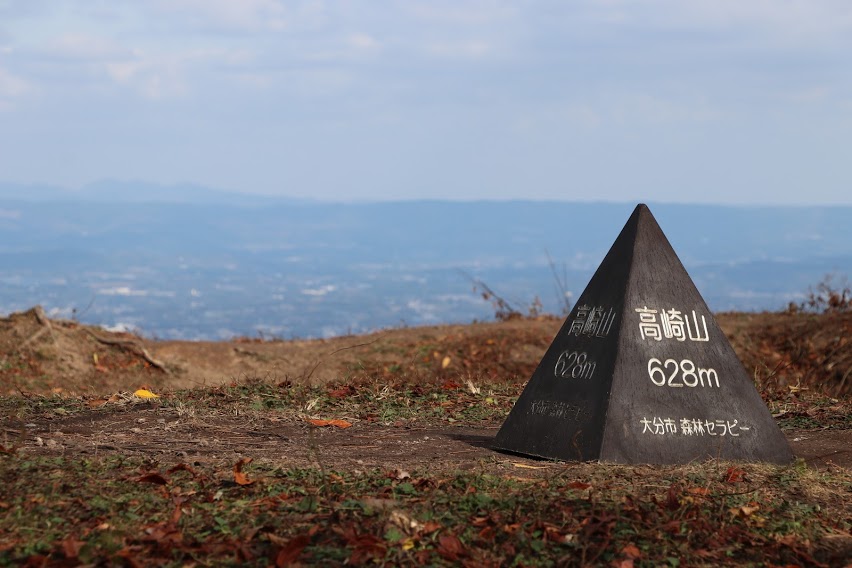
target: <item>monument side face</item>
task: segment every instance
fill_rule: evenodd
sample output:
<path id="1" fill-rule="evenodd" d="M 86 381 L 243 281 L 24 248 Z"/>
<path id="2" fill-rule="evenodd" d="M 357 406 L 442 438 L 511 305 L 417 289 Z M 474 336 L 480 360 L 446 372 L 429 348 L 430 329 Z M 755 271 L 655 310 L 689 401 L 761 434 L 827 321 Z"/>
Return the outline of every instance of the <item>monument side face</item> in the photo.
<path id="1" fill-rule="evenodd" d="M 620 463 L 682 463 L 710 458 L 788 463 L 793 457 L 790 447 L 758 393 L 751 379 L 651 213 L 644 207 L 639 219 L 633 263 L 624 300 L 624 313 L 600 459 Z"/>
<path id="2" fill-rule="evenodd" d="M 632 257 L 636 223 L 628 221 L 557 334 L 495 439 L 494 448 L 533 456 L 572 460 L 590 460 L 599 458 L 618 344 L 618 333 L 625 311 L 624 296 Z"/>

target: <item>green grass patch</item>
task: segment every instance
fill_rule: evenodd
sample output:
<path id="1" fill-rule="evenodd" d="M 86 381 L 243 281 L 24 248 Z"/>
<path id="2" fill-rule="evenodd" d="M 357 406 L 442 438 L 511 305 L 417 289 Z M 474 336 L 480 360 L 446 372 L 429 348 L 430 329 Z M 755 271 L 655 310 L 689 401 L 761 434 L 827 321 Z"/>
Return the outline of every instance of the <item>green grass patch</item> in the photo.
<path id="1" fill-rule="evenodd" d="M 850 526 L 849 500 L 852 478 L 846 471 L 815 472 L 802 466 L 746 466 L 746 481 L 726 483 L 725 464 L 713 463 L 676 467 L 634 467 L 587 464 L 568 465 L 543 480 L 481 474 L 430 475 L 424 472 L 347 472 L 318 469 L 289 469 L 270 460 L 241 467 L 250 484 L 240 485 L 231 465 L 168 464 L 137 458 L 76 459 L 68 457 L 31 457 L 12 453 L 0 459 L 0 565 L 84 563 L 180 566 L 191 563 L 255 566 L 282 565 L 288 561 L 316 564 L 456 565 L 497 566 L 605 565 L 633 560 L 634 566 L 780 564 L 812 565 L 833 560 L 820 543 L 831 535 L 848 534 Z"/>
<path id="2" fill-rule="evenodd" d="M 273 414 L 280 418 L 294 418 L 309 415 L 322 415 L 389 424 L 401 421 L 472 424 L 481 425 L 505 420 L 522 388 L 519 384 L 492 384 L 485 388 L 448 381 L 440 384 L 426 384 L 371 382 L 309 386 L 286 383 L 277 384 L 259 380 L 248 380 L 214 388 L 193 389 L 163 393 L 157 399 L 143 400 L 126 393 L 106 399 L 90 397 L 69 397 L 57 395 L 32 395 L 0 398 L 0 411 L 17 422 L 47 417 L 119 411 L 131 406 L 157 405 L 175 409 L 182 413 L 198 416 L 207 416 L 220 414 L 268 416 Z"/>

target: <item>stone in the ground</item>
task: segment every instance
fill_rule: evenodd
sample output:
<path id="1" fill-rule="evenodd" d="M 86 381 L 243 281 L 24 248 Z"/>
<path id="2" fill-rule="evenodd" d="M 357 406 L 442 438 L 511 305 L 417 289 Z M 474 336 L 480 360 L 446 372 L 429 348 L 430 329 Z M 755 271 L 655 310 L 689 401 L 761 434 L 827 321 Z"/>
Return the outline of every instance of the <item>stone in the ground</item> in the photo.
<path id="1" fill-rule="evenodd" d="M 794 455 L 743 366 L 647 206 L 638 205 L 555 338 L 494 441 L 494 448 L 526 455 L 565 460 L 599 460 L 607 462 L 675 464 L 710 458 L 788 463 Z"/>

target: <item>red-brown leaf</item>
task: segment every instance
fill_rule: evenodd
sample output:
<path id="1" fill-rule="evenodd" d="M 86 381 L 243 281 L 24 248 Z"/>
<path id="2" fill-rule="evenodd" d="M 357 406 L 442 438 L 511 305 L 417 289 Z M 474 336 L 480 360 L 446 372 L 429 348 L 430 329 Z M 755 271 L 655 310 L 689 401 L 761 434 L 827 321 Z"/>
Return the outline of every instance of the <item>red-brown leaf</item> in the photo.
<path id="1" fill-rule="evenodd" d="M 182 534 L 175 526 L 170 523 L 160 523 L 147 527 L 144 531 L 147 536 L 143 539 L 145 540 L 158 543 L 162 545 L 178 545 L 182 540 Z"/>
<path id="2" fill-rule="evenodd" d="M 315 419 L 309 419 L 308 421 L 309 423 L 319 427 L 332 426 L 343 429 L 351 427 L 352 423 L 343 420 L 335 419 L 331 420 Z"/>
<path id="3" fill-rule="evenodd" d="M 438 553 L 445 559 L 449 561 L 456 561 L 464 551 L 463 543 L 454 535 L 447 534 L 445 535 L 441 535 L 438 540 Z"/>
<path id="4" fill-rule="evenodd" d="M 354 395 L 356 391 L 351 385 L 342 387 L 329 391 L 329 396 L 340 399 L 348 397 Z"/>
<path id="5" fill-rule="evenodd" d="M 74 559 L 78 558 L 81 549 L 85 543 L 76 539 L 70 536 L 62 542 L 63 552 L 68 559 Z"/>
<path id="6" fill-rule="evenodd" d="M 154 472 L 153 473 L 149 473 L 140 477 L 135 481 L 147 483 L 152 483 L 160 485 L 165 485 L 168 483 L 167 479 L 158 473 Z"/>
<path id="7" fill-rule="evenodd" d="M 276 568 L 283 568 L 288 566 L 296 561 L 302 552 L 310 543 L 310 538 L 305 535 L 300 535 L 289 541 L 279 552 L 276 558 Z"/>
<path id="8" fill-rule="evenodd" d="M 739 468 L 731 466 L 733 467 L 729 467 L 724 476 L 724 481 L 727 483 L 734 483 L 741 482 L 746 480 L 746 472 Z"/>
<path id="9" fill-rule="evenodd" d="M 442 528 L 442 525 L 436 522 L 432 521 L 427 521 L 423 526 L 422 532 L 427 533 L 431 533 L 436 531 Z"/>
<path id="10" fill-rule="evenodd" d="M 348 560 L 348 564 L 358 565 L 363 564 L 377 558 L 384 557 L 387 549 L 383 541 L 373 535 L 366 534 L 358 536 L 352 535 L 347 539 L 349 544 L 354 549 Z"/>
<path id="11" fill-rule="evenodd" d="M 629 544 L 622 548 L 621 553 L 628 558 L 633 560 L 641 558 L 642 554 L 640 550 L 633 544 Z"/>
<path id="12" fill-rule="evenodd" d="M 678 489 L 673 483 L 669 488 L 667 492 L 666 507 L 670 510 L 676 510 L 680 507 L 680 503 L 678 497 Z"/>

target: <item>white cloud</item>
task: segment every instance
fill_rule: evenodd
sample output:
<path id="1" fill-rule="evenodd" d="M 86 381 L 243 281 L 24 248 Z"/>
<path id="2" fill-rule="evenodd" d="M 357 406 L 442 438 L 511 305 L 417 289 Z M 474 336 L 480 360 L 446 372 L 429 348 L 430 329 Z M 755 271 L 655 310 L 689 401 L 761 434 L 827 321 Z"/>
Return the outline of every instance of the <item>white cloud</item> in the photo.
<path id="1" fill-rule="evenodd" d="M 32 84 L 28 81 L 7 71 L 0 66 L 0 112 L 11 112 L 15 107 L 12 101 L 20 98 L 27 94 L 32 93 L 35 89 Z"/>
<path id="2" fill-rule="evenodd" d="M 119 286 L 117 287 L 100 289 L 97 293 L 112 296 L 138 296 L 143 297 L 149 294 L 146 290 L 136 290 L 126 286 Z"/>
<path id="3" fill-rule="evenodd" d="M 0 68 L 0 97 L 11 98 L 23 96 L 29 92 L 32 88 L 29 82 L 20 77 L 16 76 L 2 68 Z"/>
<path id="4" fill-rule="evenodd" d="M 817 85 L 808 87 L 789 92 L 784 95 L 784 98 L 793 102 L 798 103 L 813 104 L 825 102 L 831 95 L 831 89 L 822 85 Z"/>
<path id="5" fill-rule="evenodd" d="M 684 124 L 708 122 L 718 119 L 723 118 L 723 113 L 709 104 L 706 100 L 669 99 L 651 94 L 635 93 L 615 96 L 612 100 L 608 101 L 609 115 L 613 120 L 627 124 L 643 123 L 650 124 Z"/>
<path id="6" fill-rule="evenodd" d="M 298 40 L 286 40 L 277 46 L 275 51 L 266 54 L 268 58 L 274 58 L 279 62 L 288 60 L 296 63 L 311 65 L 317 63 L 339 65 L 343 66 L 377 57 L 383 51 L 383 44 L 372 35 L 365 33 L 341 34 L 336 36 L 337 32 L 330 31 L 326 34 L 311 35 L 309 40 L 300 35 Z"/>
<path id="7" fill-rule="evenodd" d="M 421 21 L 456 26 L 480 26 L 496 22 L 517 21 L 519 3 L 513 0 L 469 0 L 465 2 L 454 0 L 411 0 L 403 3 L 403 8 L 417 20 Z"/>
<path id="8" fill-rule="evenodd" d="M 128 322 L 118 322 L 112 325 L 102 324 L 101 328 L 107 331 L 115 333 L 132 333 L 138 331 L 138 326 L 132 323 Z"/>
<path id="9" fill-rule="evenodd" d="M 168 15 L 178 15 L 195 27 L 206 29 L 252 32 L 265 30 L 270 31 L 280 31 L 286 29 L 288 24 L 284 3 L 277 0 L 162 0 L 157 3 L 157 9 L 162 13 Z"/>
<path id="10" fill-rule="evenodd" d="M 724 25 L 739 24 L 749 24 L 759 28 L 772 28 L 777 34 L 789 37 L 797 37 L 821 35 L 826 33 L 845 32 L 852 30 L 852 4 L 845 0 L 752 0 L 745 2 L 738 0 L 706 0 L 695 3 L 686 3 L 669 0 L 672 5 L 681 6 L 681 10 L 689 10 L 691 5 L 695 15 L 701 21 Z"/>
<path id="11" fill-rule="evenodd" d="M 130 87 L 147 98 L 154 100 L 186 96 L 192 92 L 192 75 L 196 72 L 208 69 L 211 63 L 225 63 L 239 67 L 243 65 L 243 55 L 220 49 L 194 49 L 183 51 L 173 51 L 151 52 L 135 49 L 128 56 L 103 63 L 104 72 L 114 83 Z"/>
<path id="12" fill-rule="evenodd" d="M 846 0 L 693 0 L 686 2 L 679 0 L 591 0 L 589 5 L 598 19 L 633 26 L 655 26 L 673 29 L 742 32 L 749 43 L 788 46 L 811 49 L 835 42 L 849 43 L 852 35 L 852 4 Z"/>
<path id="13" fill-rule="evenodd" d="M 310 288 L 302 289 L 301 292 L 304 295 L 318 297 L 324 296 L 334 291 L 338 288 L 334 285 L 325 285 L 317 288 Z"/>
<path id="14" fill-rule="evenodd" d="M 265 73 L 239 72 L 232 75 L 232 76 L 236 84 L 257 90 L 265 90 L 270 88 L 273 84 L 273 77 Z"/>
<path id="15" fill-rule="evenodd" d="M 373 37 L 368 34 L 359 33 L 349 36 L 348 41 L 350 47 L 360 50 L 375 50 L 380 48 L 381 44 Z"/>
<path id="16" fill-rule="evenodd" d="M 116 286 L 114 287 L 97 289 L 98 294 L 110 296 L 135 297 L 148 297 L 146 296 L 171 298 L 176 297 L 176 293 L 172 291 L 151 291 L 135 289 L 128 286 Z"/>
<path id="17" fill-rule="evenodd" d="M 52 56 L 56 57 L 87 60 L 88 61 L 108 59 L 127 56 L 129 50 L 111 38 L 79 33 L 69 33 L 57 37 L 50 41 L 44 51 Z"/>
<path id="18" fill-rule="evenodd" d="M 142 62 L 138 61 L 119 61 L 105 64 L 105 68 L 109 76 L 115 81 L 119 83 L 127 83 L 136 75 L 143 66 Z"/>
<path id="19" fill-rule="evenodd" d="M 117 84 L 129 86 L 144 97 L 154 100 L 183 96 L 187 94 L 189 88 L 185 78 L 187 61 L 192 59 L 192 55 L 180 54 L 149 55 L 140 51 L 134 54 L 133 58 L 105 63 L 104 68 L 107 75 Z"/>
<path id="20" fill-rule="evenodd" d="M 589 130 L 600 128 L 605 120 L 600 109 L 595 107 L 592 103 L 570 102 L 559 102 L 552 104 L 540 104 L 525 110 L 514 120 L 514 130 L 519 134 L 531 135 L 535 136 L 544 128 L 556 126 L 565 128 Z"/>
<path id="21" fill-rule="evenodd" d="M 488 42 L 479 40 L 462 40 L 460 41 L 445 41 L 430 43 L 426 45 L 426 51 L 433 55 L 446 58 L 479 59 L 485 57 L 493 52 L 493 48 Z"/>

